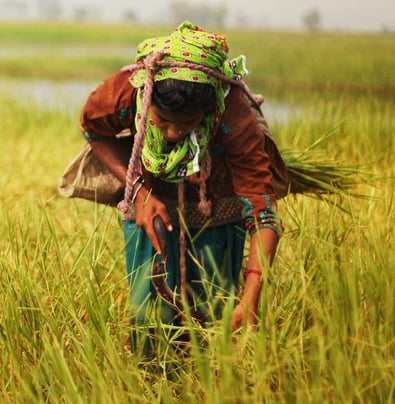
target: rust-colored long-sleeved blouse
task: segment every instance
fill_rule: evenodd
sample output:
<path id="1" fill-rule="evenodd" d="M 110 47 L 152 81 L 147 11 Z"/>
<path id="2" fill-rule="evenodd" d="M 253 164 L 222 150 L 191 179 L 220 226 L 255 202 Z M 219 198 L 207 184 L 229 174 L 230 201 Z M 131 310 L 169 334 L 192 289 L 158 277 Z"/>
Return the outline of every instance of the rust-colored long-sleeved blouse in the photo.
<path id="1" fill-rule="evenodd" d="M 216 201 L 222 207 L 218 209 L 218 216 L 223 215 L 224 206 L 229 205 L 237 200 L 239 216 L 245 219 L 248 230 L 252 232 L 257 228 L 268 227 L 273 229 L 279 237 L 281 233 L 281 224 L 275 212 L 276 194 L 273 184 L 273 176 L 270 168 L 274 163 L 265 150 L 265 137 L 251 109 L 250 104 L 242 90 L 236 87 L 231 87 L 225 101 L 225 109 L 216 133 L 210 145 L 212 164 L 211 174 L 207 182 L 207 198 L 213 202 L 215 211 Z M 85 137 L 92 145 L 105 137 L 115 137 L 126 129 L 131 130 L 130 143 L 118 143 L 124 147 L 130 147 L 130 154 L 132 150 L 133 136 L 136 132 L 134 121 L 135 116 L 135 101 L 137 90 L 131 86 L 129 79 L 130 73 L 121 71 L 106 79 L 90 94 L 81 114 L 81 128 Z M 165 201 L 177 201 L 175 185 L 151 177 L 152 192 Z M 198 201 L 197 184 L 186 183 L 186 199 L 192 203 Z M 218 222 L 229 222 L 229 218 L 219 218 Z M 238 218 L 232 213 L 234 221 Z M 148 172 L 144 176 L 150 176 Z"/>

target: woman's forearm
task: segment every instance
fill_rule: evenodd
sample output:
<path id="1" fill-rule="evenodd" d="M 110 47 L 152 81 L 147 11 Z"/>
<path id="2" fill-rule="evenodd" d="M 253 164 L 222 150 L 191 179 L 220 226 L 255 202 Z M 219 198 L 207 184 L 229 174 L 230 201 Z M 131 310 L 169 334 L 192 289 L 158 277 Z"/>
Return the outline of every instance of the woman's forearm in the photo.
<path id="1" fill-rule="evenodd" d="M 256 310 L 258 304 L 262 285 L 262 276 L 264 271 L 272 264 L 275 254 L 278 240 L 277 239 L 277 234 L 272 230 L 267 228 L 263 228 L 254 233 L 251 238 L 247 272 L 245 272 L 246 276 L 246 281 L 243 295 L 240 301 L 254 310 Z"/>
<path id="2" fill-rule="evenodd" d="M 130 138 L 103 138 L 98 141 L 91 141 L 90 144 L 94 153 L 106 166 L 120 181 L 125 187 L 126 181 L 126 177 L 128 164 L 132 147 Z"/>

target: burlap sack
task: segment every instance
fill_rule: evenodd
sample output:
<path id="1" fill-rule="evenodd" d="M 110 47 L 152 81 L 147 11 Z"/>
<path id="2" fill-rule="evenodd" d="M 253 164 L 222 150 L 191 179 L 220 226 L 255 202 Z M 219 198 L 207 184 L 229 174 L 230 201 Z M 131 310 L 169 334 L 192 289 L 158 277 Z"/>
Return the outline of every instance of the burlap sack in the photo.
<path id="1" fill-rule="evenodd" d="M 90 146 L 87 142 L 76 157 L 65 170 L 60 179 L 58 190 L 61 195 L 68 198 L 81 198 L 112 206 L 116 206 L 123 197 L 124 189 L 121 183 L 108 169 L 93 153 Z"/>

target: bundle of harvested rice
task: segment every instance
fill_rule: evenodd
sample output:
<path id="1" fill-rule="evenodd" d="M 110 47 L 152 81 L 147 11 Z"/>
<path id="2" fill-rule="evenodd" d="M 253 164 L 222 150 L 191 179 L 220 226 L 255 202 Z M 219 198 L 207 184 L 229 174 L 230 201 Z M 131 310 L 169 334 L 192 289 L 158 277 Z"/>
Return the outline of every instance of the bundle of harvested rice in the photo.
<path id="1" fill-rule="evenodd" d="M 364 195 L 356 193 L 355 188 L 372 180 L 376 175 L 363 171 L 361 167 L 356 165 L 348 165 L 338 161 L 331 161 L 324 158 L 317 148 L 320 145 L 337 131 L 337 127 L 322 136 L 310 146 L 304 150 L 282 150 L 281 153 L 288 170 L 290 182 L 290 188 L 289 192 L 293 194 L 307 194 L 313 196 L 322 197 L 326 194 L 351 195 L 360 197 Z"/>
<path id="2" fill-rule="evenodd" d="M 304 194 L 337 194 L 352 193 L 352 189 L 364 182 L 361 177 L 361 171 L 358 167 L 342 165 L 336 162 L 332 162 L 323 160 L 319 160 L 313 156 L 307 153 L 288 150 L 282 152 L 288 171 L 290 180 L 290 188 L 289 192 L 295 194 L 299 193 Z"/>

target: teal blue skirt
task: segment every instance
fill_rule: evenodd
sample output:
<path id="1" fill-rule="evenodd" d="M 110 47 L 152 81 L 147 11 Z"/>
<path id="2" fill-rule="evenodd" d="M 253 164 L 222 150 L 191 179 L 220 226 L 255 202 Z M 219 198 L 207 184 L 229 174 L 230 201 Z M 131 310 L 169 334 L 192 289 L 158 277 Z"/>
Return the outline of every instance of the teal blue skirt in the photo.
<path id="1" fill-rule="evenodd" d="M 244 222 L 200 230 L 191 230 L 187 237 L 187 251 L 186 258 L 188 295 L 192 306 L 206 317 L 207 321 L 214 321 L 220 318 L 224 304 L 228 298 L 234 296 L 238 286 L 243 257 L 245 238 L 245 231 Z M 124 235 L 126 246 L 126 259 L 130 297 L 131 324 L 147 324 L 152 318 L 157 319 L 157 314 L 153 316 L 153 307 L 163 323 L 176 324 L 179 317 L 177 312 L 164 302 L 159 303 L 154 289 L 151 283 L 151 270 L 155 260 L 162 259 L 155 252 L 149 239 L 144 230 L 136 226 L 135 222 L 124 221 Z M 167 282 L 171 289 L 179 294 L 180 289 L 179 240 L 179 229 L 175 228 L 172 232 L 167 233 L 168 262 L 166 266 Z"/>

